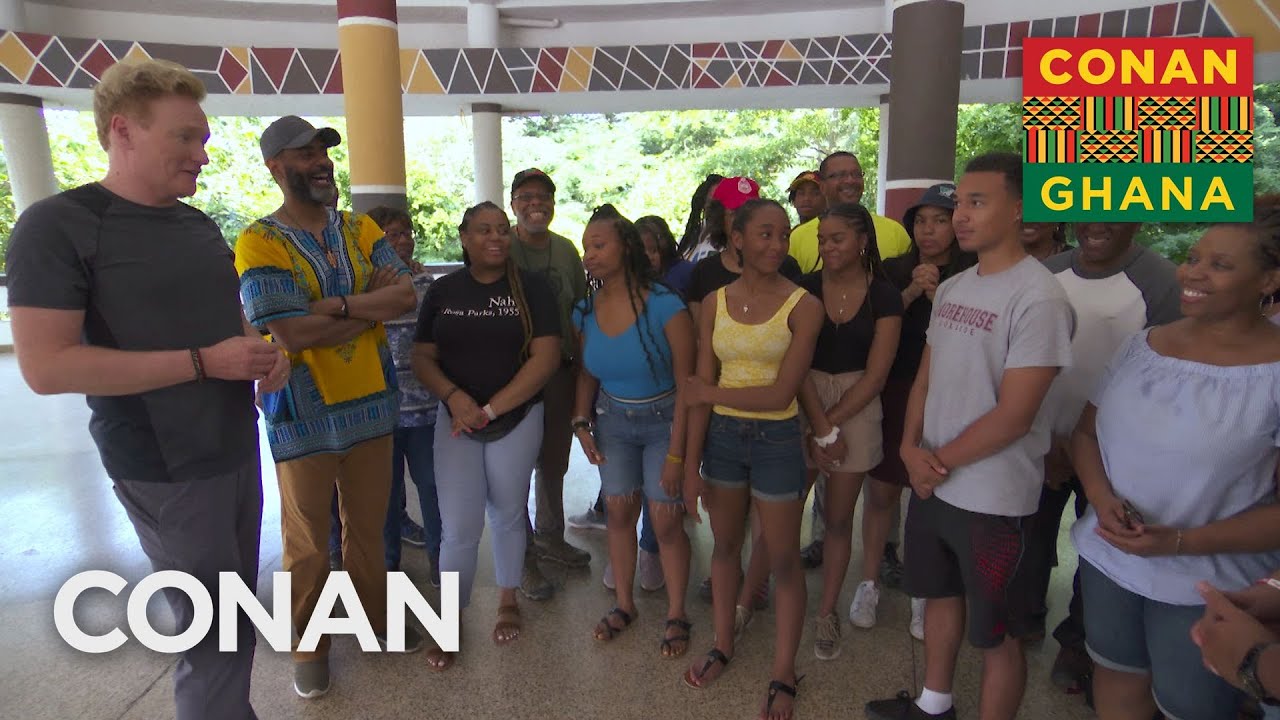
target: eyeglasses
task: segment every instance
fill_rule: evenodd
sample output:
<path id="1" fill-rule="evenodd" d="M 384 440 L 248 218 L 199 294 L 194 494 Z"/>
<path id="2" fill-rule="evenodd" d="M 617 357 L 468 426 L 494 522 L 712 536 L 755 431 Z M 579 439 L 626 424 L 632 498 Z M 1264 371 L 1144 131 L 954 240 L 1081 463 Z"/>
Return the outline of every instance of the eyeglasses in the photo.
<path id="1" fill-rule="evenodd" d="M 384 232 L 386 238 L 403 238 L 412 239 L 413 235 L 412 230 L 392 230 L 394 231 Z"/>
<path id="2" fill-rule="evenodd" d="M 526 192 L 512 197 L 513 201 L 522 202 L 536 202 L 534 201 L 547 202 L 554 199 L 554 194 L 545 192 Z"/>
<path id="3" fill-rule="evenodd" d="M 860 180 L 865 178 L 863 171 L 859 170 L 860 171 L 845 171 L 828 173 L 823 176 L 823 179 L 841 181 L 851 179 L 856 179 Z"/>

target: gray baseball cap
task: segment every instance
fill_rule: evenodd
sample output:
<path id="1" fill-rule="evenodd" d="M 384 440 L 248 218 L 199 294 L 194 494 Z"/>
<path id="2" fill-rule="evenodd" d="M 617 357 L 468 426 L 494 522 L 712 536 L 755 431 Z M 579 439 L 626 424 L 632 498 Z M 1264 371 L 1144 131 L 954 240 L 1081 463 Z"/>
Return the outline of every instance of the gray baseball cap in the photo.
<path id="1" fill-rule="evenodd" d="M 323 141 L 326 148 L 341 144 L 341 135 L 335 130 L 329 127 L 318 129 L 307 121 L 295 115 L 289 115 L 280 118 L 267 127 L 260 138 L 260 146 L 264 161 L 269 160 L 284 150 L 304 147 L 317 138 Z"/>

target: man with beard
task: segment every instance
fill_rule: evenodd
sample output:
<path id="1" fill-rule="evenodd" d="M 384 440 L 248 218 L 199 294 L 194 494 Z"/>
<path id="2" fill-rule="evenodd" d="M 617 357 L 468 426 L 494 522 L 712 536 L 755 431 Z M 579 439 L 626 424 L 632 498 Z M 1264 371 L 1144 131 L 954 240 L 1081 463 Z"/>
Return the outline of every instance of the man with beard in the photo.
<path id="1" fill-rule="evenodd" d="M 564 538 L 565 522 L 563 499 L 564 477 L 568 468 L 572 437 L 572 409 L 575 393 L 573 333 L 563 333 L 561 350 L 561 366 L 543 389 L 544 413 L 544 435 L 535 471 L 536 514 L 529 526 L 531 535 L 526 556 L 521 592 L 531 600 L 547 600 L 553 593 L 553 587 L 542 574 L 537 564 L 540 559 L 571 567 L 587 567 L 590 563 L 590 554 L 568 543 Z M 586 295 L 586 277 L 578 249 L 569 239 L 548 230 L 554 215 L 556 185 L 546 173 L 531 167 L 516 174 L 511 187 L 511 205 L 517 221 L 510 253 L 519 268 L 546 277 L 556 297 L 563 327 L 572 327 L 570 314 L 574 305 Z"/>
<path id="2" fill-rule="evenodd" d="M 235 253 L 246 315 L 255 326 L 266 329 L 287 354 L 295 371 L 283 390 L 262 397 L 268 437 L 277 469 L 281 502 L 284 571 L 291 573 L 291 613 L 297 635 L 301 637 L 310 621 L 329 571 L 328 544 L 331 502 L 336 488 L 343 528 L 342 559 L 371 625 L 386 650 L 386 578 L 382 534 L 392 479 L 391 461 L 398 406 L 395 370 L 383 324 L 415 309 L 416 299 L 409 272 L 376 223 L 365 215 L 332 210 L 336 188 L 328 149 L 340 143 L 339 133 L 330 128 L 317 129 L 297 116 L 286 116 L 269 125 L 259 140 L 263 158 L 284 197 L 280 209 L 248 226 L 239 236 Z M 328 637 L 322 637 L 314 651 L 302 652 L 294 641 L 295 692 L 305 698 L 319 697 L 329 690 Z M 406 627 L 405 650 L 420 650 L 423 638 L 411 627 Z"/>
<path id="3" fill-rule="evenodd" d="M 1046 598 L 1052 567 L 1057 564 L 1057 539 L 1063 511 L 1073 491 L 1076 495 L 1075 514 L 1080 518 L 1088 506 L 1080 482 L 1073 472 L 1067 450 L 1069 438 L 1083 410 L 1101 380 L 1105 368 L 1125 339 L 1147 327 L 1166 324 L 1181 318 L 1179 286 L 1174 263 L 1133 241 L 1142 224 L 1089 222 L 1073 225 L 1078 246 L 1042 261 L 1063 286 L 1077 318 L 1077 329 L 1072 341 L 1073 363 L 1055 379 L 1046 402 L 1054 411 L 1053 444 L 1045 462 L 1046 480 L 1038 511 L 1028 522 L 1027 579 L 1019 611 L 1027 613 L 1033 632 L 1043 635 L 1047 610 Z M 1093 664 L 1086 651 L 1079 572 L 1076 573 L 1068 615 L 1052 633 L 1061 646 L 1051 672 L 1051 679 L 1061 690 L 1083 692 Z"/>

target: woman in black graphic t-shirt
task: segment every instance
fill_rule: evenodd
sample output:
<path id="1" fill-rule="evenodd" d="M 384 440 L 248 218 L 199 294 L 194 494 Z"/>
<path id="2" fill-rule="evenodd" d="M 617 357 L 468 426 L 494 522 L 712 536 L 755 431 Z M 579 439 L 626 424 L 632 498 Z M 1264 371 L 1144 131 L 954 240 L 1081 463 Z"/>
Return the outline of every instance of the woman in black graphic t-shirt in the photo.
<path id="1" fill-rule="evenodd" d="M 510 258 L 511 227 L 503 209 L 486 201 L 467 210 L 460 227 L 465 267 L 433 283 L 428 290 L 418 320 L 412 363 L 415 375 L 441 402 L 435 433 L 435 464 L 442 525 L 440 572 L 459 572 L 460 608 L 468 606 L 475 575 L 479 542 L 484 529 L 486 506 L 490 507 L 490 532 L 500 599 L 493 641 L 507 645 L 519 636 L 521 620 L 515 593 L 521 581 L 525 549 L 529 478 L 542 440 L 543 414 L 540 392 L 560 363 L 560 333 L 558 309 L 550 288 L 540 276 L 517 270 Z M 435 648 L 427 656 L 433 670 L 444 670 L 452 664 L 454 655 Z"/>

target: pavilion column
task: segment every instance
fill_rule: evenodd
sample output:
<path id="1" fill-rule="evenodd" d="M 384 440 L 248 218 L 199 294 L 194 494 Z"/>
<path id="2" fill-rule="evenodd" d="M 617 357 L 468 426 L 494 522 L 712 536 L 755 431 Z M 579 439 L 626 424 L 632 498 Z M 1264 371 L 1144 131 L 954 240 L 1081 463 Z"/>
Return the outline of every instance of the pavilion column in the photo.
<path id="1" fill-rule="evenodd" d="M 502 162 L 501 105 L 494 103 L 476 103 L 471 105 L 471 113 L 473 137 L 474 187 L 474 198 L 476 202 L 490 201 L 505 207 L 504 183 Z M 497 48 L 501 46 L 501 27 L 500 14 L 494 0 L 472 0 L 468 7 L 468 43 L 470 47 Z"/>
<path id="2" fill-rule="evenodd" d="M 355 210 L 362 212 L 380 205 L 407 208 L 403 106 L 397 12 L 395 0 L 337 0 L 339 46 L 341 59 L 348 146 L 352 203 Z"/>
<path id="3" fill-rule="evenodd" d="M 0 141 L 3 145 L 16 212 L 20 213 L 36 202 L 57 193 L 58 187 L 53 168 L 48 131 L 44 120 L 42 100 L 38 97 L 0 92 Z"/>
<path id="4" fill-rule="evenodd" d="M 888 136 L 893 141 L 887 156 L 883 215 L 900 220 L 905 210 L 917 201 L 925 188 L 940 182 L 952 182 L 955 171 L 955 151 L 965 4 L 960 0 L 894 0 L 892 28 L 893 45 L 889 99 Z M 882 117 L 882 141 L 885 127 Z"/>
<path id="5" fill-rule="evenodd" d="M 876 192 L 876 207 L 879 213 L 884 214 L 886 210 L 886 201 L 888 170 L 888 162 L 890 143 L 889 139 L 890 109 L 889 93 L 880 95 L 879 102 L 879 135 Z M 892 219 L 900 220 L 900 216 Z"/>

